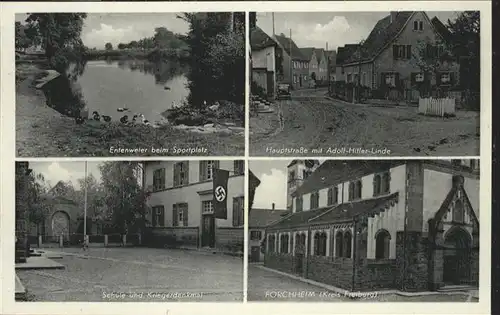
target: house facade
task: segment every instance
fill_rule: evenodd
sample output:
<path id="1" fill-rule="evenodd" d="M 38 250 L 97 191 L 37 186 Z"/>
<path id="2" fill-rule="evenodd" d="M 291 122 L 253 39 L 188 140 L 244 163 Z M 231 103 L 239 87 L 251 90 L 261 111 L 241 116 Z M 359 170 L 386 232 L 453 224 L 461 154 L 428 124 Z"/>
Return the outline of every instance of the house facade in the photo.
<path id="1" fill-rule="evenodd" d="M 208 161 L 163 161 L 145 162 L 144 171 L 144 185 L 150 193 L 148 201 L 148 213 L 146 217 L 150 224 L 152 242 L 173 242 L 177 246 L 194 247 L 198 248 L 205 247 L 226 250 L 243 245 L 244 205 L 244 160 L 224 161 Z M 228 188 L 226 200 L 227 204 L 227 219 L 215 218 L 213 203 L 213 183 L 214 169 L 229 170 Z"/>
<path id="2" fill-rule="evenodd" d="M 265 229 L 271 224 L 277 221 L 290 212 L 284 209 L 275 209 L 275 205 L 274 203 L 270 209 L 252 209 L 249 211 L 248 236 L 248 248 L 249 262 L 262 262 L 264 259 L 265 248 L 262 246 L 265 239 Z"/>
<path id="3" fill-rule="evenodd" d="M 291 84 L 293 89 L 302 89 L 310 87 L 309 64 L 310 59 L 304 56 L 294 41 L 282 34 L 280 35 L 275 35 L 274 38 L 283 52 L 282 65 L 283 71 L 283 75 L 278 77 L 278 82 L 289 83 Z"/>
<path id="4" fill-rule="evenodd" d="M 309 59 L 309 67 L 308 65 L 309 70 L 310 86 L 313 87 L 318 84 L 320 85 L 324 84 L 327 80 L 328 71 L 327 66 L 327 62 L 326 55 L 324 49 L 308 47 L 309 48 L 300 48 L 302 55 Z"/>
<path id="5" fill-rule="evenodd" d="M 479 274 L 479 160 L 447 160 L 433 161 L 415 160 L 393 161 L 326 161 L 311 175 L 295 193 L 292 213 L 266 229 L 266 247 L 265 266 L 338 287 L 350 291 L 371 291 L 381 289 L 395 289 L 405 291 L 419 291 L 438 290 L 450 285 L 478 286 Z"/>
<path id="6" fill-rule="evenodd" d="M 448 37 L 446 27 L 435 17 L 431 20 L 425 12 L 392 12 L 377 23 L 365 42 L 356 49 L 349 51 L 346 59 L 340 60 L 342 77 L 346 84 L 359 85 L 362 90 L 366 90 L 366 97 L 395 100 L 402 100 L 410 102 L 417 101 L 421 94 L 425 93 L 433 87 L 447 91 L 452 90 L 458 86 L 459 78 L 459 64 L 451 59 L 441 62 L 435 72 L 422 70 L 422 60 L 436 59 L 443 54 L 442 44 Z"/>
<path id="7" fill-rule="evenodd" d="M 252 81 L 259 86 L 267 97 L 274 98 L 276 94 L 276 85 L 278 73 L 277 60 L 279 60 L 282 52 L 278 44 L 261 29 L 257 27 L 252 31 L 250 39 L 251 47 Z"/>

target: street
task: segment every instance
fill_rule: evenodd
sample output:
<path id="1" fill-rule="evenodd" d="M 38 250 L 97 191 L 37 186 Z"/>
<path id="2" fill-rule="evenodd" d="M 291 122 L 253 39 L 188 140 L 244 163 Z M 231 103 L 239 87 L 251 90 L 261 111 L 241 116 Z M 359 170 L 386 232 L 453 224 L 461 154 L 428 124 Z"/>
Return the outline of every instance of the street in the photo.
<path id="1" fill-rule="evenodd" d="M 478 302 L 477 298 L 463 294 L 456 293 L 448 294 L 426 294 L 411 296 L 407 296 L 377 292 L 371 292 L 363 293 L 355 292 L 358 298 L 354 299 L 347 296 L 350 293 L 337 293 L 276 273 L 259 267 L 250 263 L 248 266 L 248 287 L 247 300 L 250 302 L 262 301 L 277 302 L 283 301 L 292 302 L 467 302 Z"/>
<path id="2" fill-rule="evenodd" d="M 479 155 L 479 138 L 478 134 L 479 113 L 475 112 L 458 111 L 455 118 L 443 118 L 418 115 L 416 107 L 371 105 L 365 104 L 359 105 L 326 98 L 326 89 L 292 91 L 292 100 L 277 100 L 274 107 L 282 109 L 284 124 L 280 127 L 278 115 L 274 113 L 268 114 L 260 114 L 250 119 L 250 153 L 255 156 L 360 156 L 375 155 L 400 156 L 404 155 L 419 156 L 452 156 Z M 359 149 L 368 150 L 360 153 Z"/>
<path id="3" fill-rule="evenodd" d="M 90 248 L 88 252 L 73 248 L 67 248 L 60 252 L 64 258 L 56 261 L 66 266 L 65 270 L 40 270 L 16 271 L 27 291 L 31 301 L 81 301 L 90 302 L 103 301 L 110 302 L 133 301 L 137 302 L 150 301 L 182 301 L 186 302 L 235 301 L 243 301 L 243 261 L 238 258 L 202 252 L 177 250 L 142 248 Z"/>

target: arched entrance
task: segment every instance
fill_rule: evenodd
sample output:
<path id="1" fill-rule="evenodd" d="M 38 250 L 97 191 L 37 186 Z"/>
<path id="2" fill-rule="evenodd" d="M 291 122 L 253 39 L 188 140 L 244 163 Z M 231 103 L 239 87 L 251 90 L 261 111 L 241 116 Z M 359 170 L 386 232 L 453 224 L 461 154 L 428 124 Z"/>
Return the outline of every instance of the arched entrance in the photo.
<path id="1" fill-rule="evenodd" d="M 51 224 L 52 230 L 52 236 L 57 237 L 57 238 L 61 235 L 63 235 L 64 239 L 68 239 L 69 235 L 69 216 L 66 212 L 60 211 L 56 211 L 52 216 Z"/>
<path id="2" fill-rule="evenodd" d="M 443 258 L 443 283 L 453 285 L 470 284 L 471 256 L 471 236 L 467 231 L 459 227 L 455 227 L 446 233 L 444 240 L 444 244 L 445 248 Z"/>
<path id="3" fill-rule="evenodd" d="M 298 233 L 294 235 L 295 239 L 294 264 L 294 269 L 295 273 L 301 276 L 304 272 L 304 258 L 306 251 L 306 234 L 304 233 Z"/>

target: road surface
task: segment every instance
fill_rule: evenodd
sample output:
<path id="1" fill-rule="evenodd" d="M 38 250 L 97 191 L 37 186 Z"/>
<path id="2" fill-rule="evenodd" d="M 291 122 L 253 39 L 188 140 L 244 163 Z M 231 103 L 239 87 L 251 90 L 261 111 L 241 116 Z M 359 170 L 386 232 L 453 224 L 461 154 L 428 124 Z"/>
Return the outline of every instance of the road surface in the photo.
<path id="1" fill-rule="evenodd" d="M 250 155 L 259 156 L 409 156 L 479 156 L 479 138 L 478 133 L 479 113 L 459 111 L 454 118 L 441 118 L 418 115 L 416 107 L 359 105 L 325 98 L 326 90 L 317 90 L 297 91 L 293 93 L 292 100 L 281 100 L 276 102 L 275 107 L 282 109 L 284 125 L 281 130 L 277 113 L 260 114 L 256 117 L 252 117 L 250 123 Z"/>
<path id="2" fill-rule="evenodd" d="M 227 301 L 232 302 L 243 301 L 243 259 L 204 252 L 162 249 L 139 248 L 91 248 L 87 253 L 79 249 L 65 249 L 62 260 L 56 260 L 66 266 L 65 270 L 39 270 L 17 271 L 19 278 L 28 291 L 30 299 L 36 301 L 87 301 L 91 302 L 102 301 L 110 302 L 131 301 L 139 302 L 148 301 L 158 301 L 172 302 L 176 301 L 193 302 Z"/>

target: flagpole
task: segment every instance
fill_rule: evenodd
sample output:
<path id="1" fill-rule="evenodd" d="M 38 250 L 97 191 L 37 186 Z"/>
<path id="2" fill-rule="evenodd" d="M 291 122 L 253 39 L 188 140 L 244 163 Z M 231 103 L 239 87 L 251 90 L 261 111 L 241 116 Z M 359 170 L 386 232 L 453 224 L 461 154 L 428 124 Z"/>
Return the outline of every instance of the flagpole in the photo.
<path id="1" fill-rule="evenodd" d="M 87 161 L 85 161 L 85 167 L 84 194 L 84 246 L 88 245 L 87 244 Z"/>

